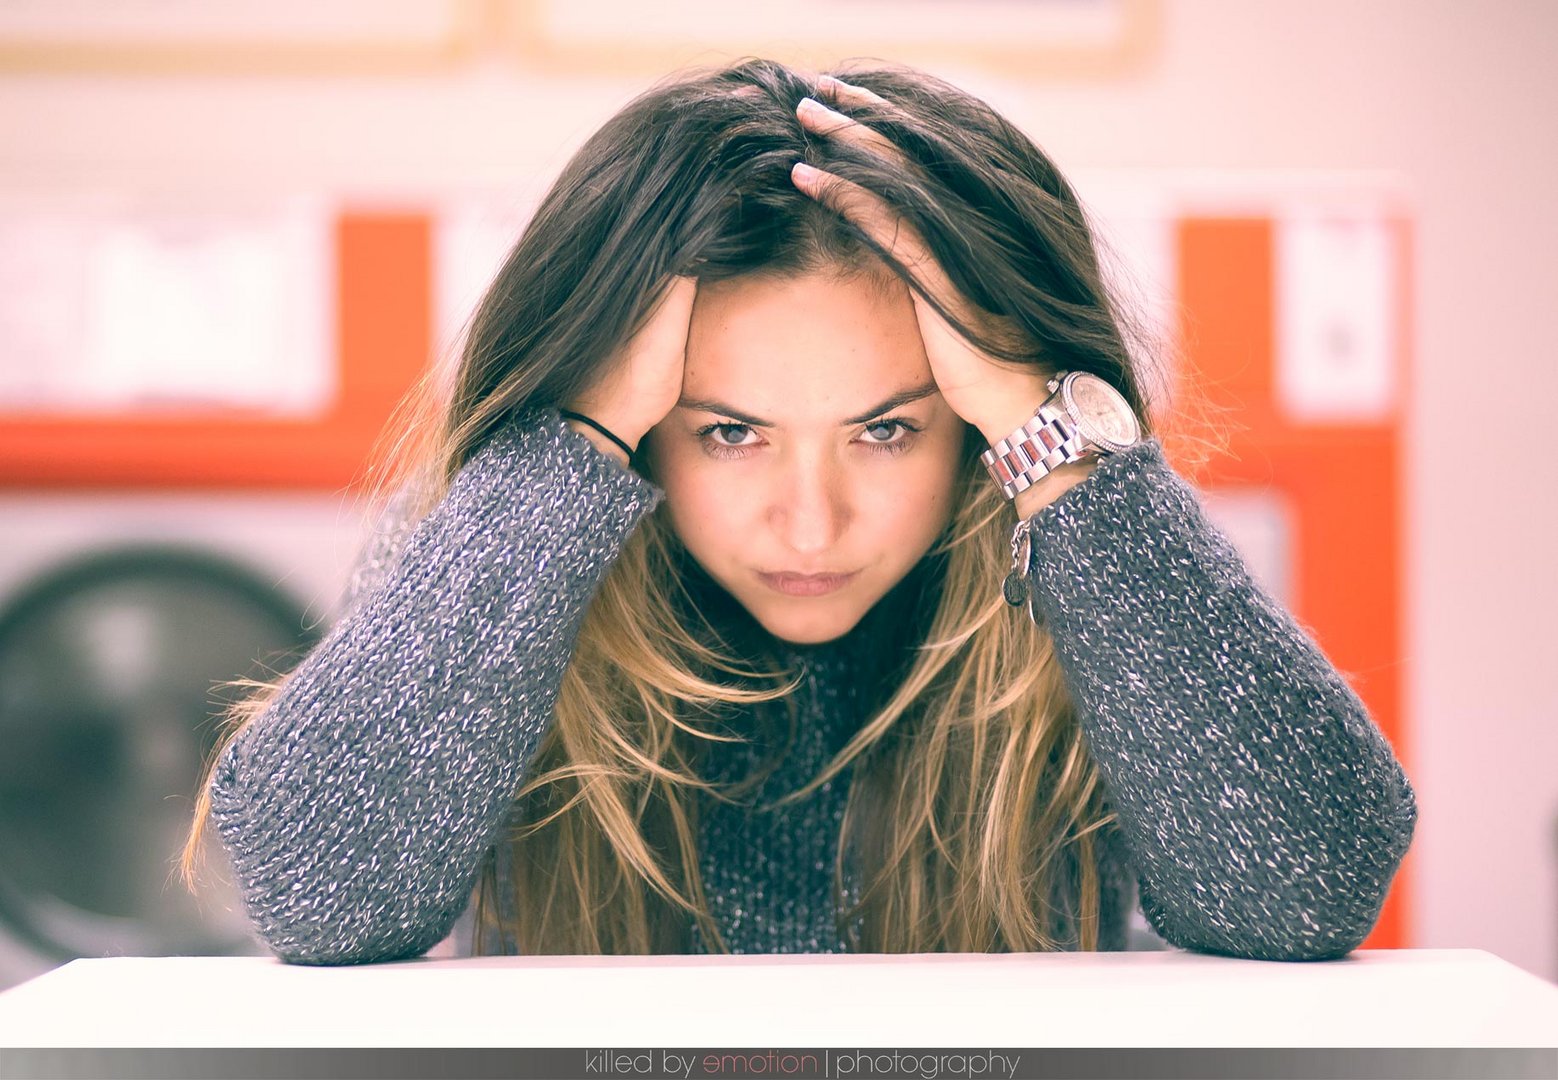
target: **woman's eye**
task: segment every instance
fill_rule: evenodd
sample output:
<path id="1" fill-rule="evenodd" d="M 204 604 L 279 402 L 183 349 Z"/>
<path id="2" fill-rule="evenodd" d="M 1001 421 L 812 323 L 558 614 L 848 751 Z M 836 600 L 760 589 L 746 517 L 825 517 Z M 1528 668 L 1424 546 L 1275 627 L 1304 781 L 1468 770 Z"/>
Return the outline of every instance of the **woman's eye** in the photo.
<path id="1" fill-rule="evenodd" d="M 710 454 L 717 457 L 730 458 L 742 457 L 758 443 L 746 441 L 744 436 L 751 432 L 749 425 L 737 423 L 714 423 L 701 428 L 695 433 Z M 911 446 L 913 436 L 921 430 L 917 425 L 899 418 L 887 418 L 867 425 L 861 442 L 871 450 L 886 453 L 899 453 Z"/>
<path id="2" fill-rule="evenodd" d="M 921 428 L 917 424 L 901 418 L 891 417 L 866 425 L 863 441 L 872 451 L 887 454 L 897 454 L 907 451 L 914 445 Z M 880 436 L 881 431 L 888 434 L 884 437 Z"/>
<path id="3" fill-rule="evenodd" d="M 889 436 L 878 438 L 873 435 L 868 441 L 878 446 L 895 448 L 907 444 L 914 432 L 918 430 L 905 422 L 897 419 L 888 419 L 868 425 L 866 429 L 867 433 L 885 429 L 889 432 Z"/>
<path id="4" fill-rule="evenodd" d="M 750 430 L 746 424 L 714 424 L 704 429 L 700 434 L 707 436 L 711 435 L 718 436 L 713 440 L 715 445 L 724 448 L 729 448 L 746 444 L 739 442 L 729 442 L 724 438 L 725 434 L 733 432 L 738 433 Z"/>

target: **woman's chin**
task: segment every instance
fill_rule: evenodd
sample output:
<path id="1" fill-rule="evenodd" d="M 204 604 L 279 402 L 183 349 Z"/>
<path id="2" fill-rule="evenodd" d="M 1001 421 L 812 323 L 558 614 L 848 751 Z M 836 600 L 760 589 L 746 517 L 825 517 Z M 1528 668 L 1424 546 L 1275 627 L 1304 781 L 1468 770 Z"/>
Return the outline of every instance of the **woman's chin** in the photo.
<path id="1" fill-rule="evenodd" d="M 846 635 L 859 621 L 858 613 L 842 610 L 825 614 L 821 612 L 801 613 L 768 611 L 751 612 L 758 623 L 770 634 L 781 641 L 794 645 L 819 645 L 828 643 Z"/>

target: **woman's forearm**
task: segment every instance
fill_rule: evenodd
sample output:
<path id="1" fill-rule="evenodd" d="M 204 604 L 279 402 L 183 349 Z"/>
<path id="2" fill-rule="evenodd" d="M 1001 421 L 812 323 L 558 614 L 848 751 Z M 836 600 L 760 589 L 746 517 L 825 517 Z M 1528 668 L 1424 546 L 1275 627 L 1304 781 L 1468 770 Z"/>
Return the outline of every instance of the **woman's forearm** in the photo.
<path id="1" fill-rule="evenodd" d="M 1326 958 L 1349 952 L 1368 934 L 1415 829 L 1414 791 L 1390 746 L 1356 695 L 1292 616 L 1258 587 L 1230 543 L 1212 526 L 1188 484 L 1169 469 L 1155 440 L 1101 462 L 1093 475 L 1033 516 L 1034 567 L 1030 580 L 1138 872 L 1144 914 L 1166 941 L 1186 948 L 1268 959 Z"/>
<path id="2" fill-rule="evenodd" d="M 379 961 L 419 955 L 445 936 L 468 901 L 478 868 L 552 719 L 553 706 L 588 600 L 627 536 L 664 494 L 640 477 L 606 462 L 549 411 L 501 429 L 465 464 L 442 501 L 411 532 L 383 577 L 363 593 L 218 760 L 211 779 L 212 819 L 232 861 L 248 912 L 267 945 L 288 962 L 319 964 Z"/>

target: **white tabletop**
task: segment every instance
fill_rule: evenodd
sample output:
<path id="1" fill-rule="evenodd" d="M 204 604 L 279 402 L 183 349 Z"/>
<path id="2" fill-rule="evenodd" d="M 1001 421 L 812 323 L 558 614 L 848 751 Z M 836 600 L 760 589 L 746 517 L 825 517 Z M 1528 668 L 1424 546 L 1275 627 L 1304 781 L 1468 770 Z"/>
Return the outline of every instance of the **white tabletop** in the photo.
<path id="1" fill-rule="evenodd" d="M 1132 1046 L 1453 1047 L 1558 1045 L 1558 987 L 1485 952 L 1474 950 L 1361 950 L 1342 960 L 1322 963 L 1259 962 L 1177 952 L 975 954 L 429 958 L 389 964 L 305 968 L 258 956 L 79 959 L 0 995 L 0 1046 L 108 1047 L 625 1046 Z"/>

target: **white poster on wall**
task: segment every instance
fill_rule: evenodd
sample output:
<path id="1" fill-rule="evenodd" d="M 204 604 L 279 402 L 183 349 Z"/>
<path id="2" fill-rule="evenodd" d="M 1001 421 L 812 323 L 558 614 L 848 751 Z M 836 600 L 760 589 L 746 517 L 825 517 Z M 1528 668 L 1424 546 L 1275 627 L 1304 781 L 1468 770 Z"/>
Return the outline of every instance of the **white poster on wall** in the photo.
<path id="1" fill-rule="evenodd" d="M 1318 423 L 1386 422 L 1397 406 L 1397 308 L 1394 235 L 1388 221 L 1375 215 L 1295 212 L 1286 215 L 1277 224 L 1275 252 L 1276 391 L 1279 407 L 1292 421 Z"/>
<path id="2" fill-rule="evenodd" d="M 267 418 L 314 418 L 330 410 L 339 391 L 335 341 L 335 268 L 332 215 L 314 200 L 258 209 L 175 210 L 23 205 L 0 206 L 0 413 L 58 416 L 106 415 L 118 418 L 235 412 Z"/>

